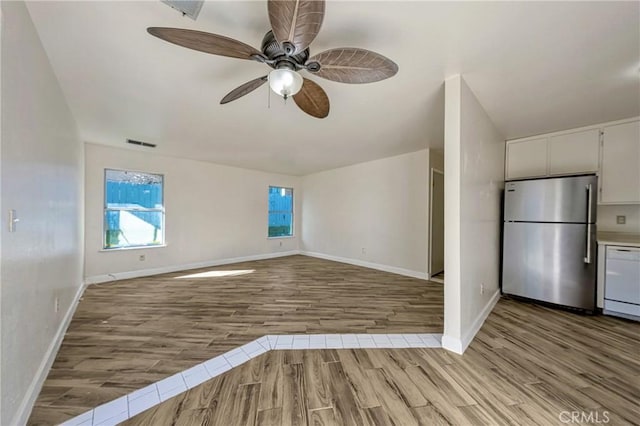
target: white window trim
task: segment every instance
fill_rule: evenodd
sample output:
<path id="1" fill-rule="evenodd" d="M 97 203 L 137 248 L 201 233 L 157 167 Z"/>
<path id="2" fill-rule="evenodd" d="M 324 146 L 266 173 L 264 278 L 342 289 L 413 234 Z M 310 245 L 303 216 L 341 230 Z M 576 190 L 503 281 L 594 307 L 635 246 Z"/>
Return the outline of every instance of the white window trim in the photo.
<path id="1" fill-rule="evenodd" d="M 97 251 L 100 252 L 107 252 L 122 251 L 135 250 L 154 249 L 161 248 L 165 248 L 169 245 L 165 244 L 152 245 L 144 246 L 119 247 L 115 248 L 103 248 Z"/>
<path id="2" fill-rule="evenodd" d="M 267 215 L 267 240 L 274 239 L 280 239 L 295 238 L 295 222 L 296 218 L 295 211 L 295 187 L 289 187 L 277 185 L 268 185 L 268 191 L 272 188 L 279 188 L 290 189 L 292 194 L 291 218 L 291 235 L 277 236 L 268 236 L 269 230 L 269 225 L 268 216 L 272 211 L 268 208 Z M 288 212 L 287 210 L 283 212 Z"/>
<path id="3" fill-rule="evenodd" d="M 136 250 L 154 248 L 162 248 L 167 246 L 165 230 L 166 220 L 165 195 L 165 176 L 163 173 L 149 172 L 137 170 L 130 170 L 111 168 L 105 168 L 103 175 L 103 200 L 102 223 L 102 244 L 99 252 L 111 252 L 125 250 Z M 144 212 L 153 211 L 161 212 L 162 216 L 162 244 L 140 245 L 121 247 L 106 247 L 106 228 L 105 213 L 107 210 L 144 211 Z M 107 171 L 114 171 L 145 174 L 161 176 L 162 180 L 162 208 L 124 208 L 120 209 L 107 207 Z"/>

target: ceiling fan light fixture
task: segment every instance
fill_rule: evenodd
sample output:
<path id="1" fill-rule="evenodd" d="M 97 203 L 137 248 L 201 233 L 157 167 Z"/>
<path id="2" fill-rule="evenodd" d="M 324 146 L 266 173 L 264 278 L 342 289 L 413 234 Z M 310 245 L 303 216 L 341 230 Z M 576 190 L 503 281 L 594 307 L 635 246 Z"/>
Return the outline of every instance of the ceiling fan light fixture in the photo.
<path id="1" fill-rule="evenodd" d="M 271 89 L 277 94 L 285 98 L 285 99 L 296 94 L 301 90 L 303 83 L 303 79 L 298 72 L 286 67 L 275 69 L 269 73 L 269 84 Z"/>

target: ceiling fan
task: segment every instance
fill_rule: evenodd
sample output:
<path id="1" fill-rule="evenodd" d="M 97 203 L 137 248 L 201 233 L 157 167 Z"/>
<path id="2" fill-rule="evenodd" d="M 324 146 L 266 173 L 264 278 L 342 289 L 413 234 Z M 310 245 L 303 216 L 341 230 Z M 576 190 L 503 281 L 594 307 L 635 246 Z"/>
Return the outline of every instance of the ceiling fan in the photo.
<path id="1" fill-rule="evenodd" d="M 175 28 L 151 27 L 147 29 L 150 34 L 166 41 L 188 48 L 217 55 L 256 61 L 267 65 L 273 69 L 269 74 L 255 79 L 241 85 L 230 92 L 221 100 L 221 105 L 233 101 L 253 91 L 268 81 L 272 90 L 286 99 L 292 97 L 297 105 L 306 113 L 316 118 L 325 118 L 329 112 L 329 99 L 324 90 L 316 83 L 300 75 L 298 71 L 305 70 L 322 78 L 344 83 L 357 84 L 375 82 L 389 78 L 397 73 L 398 67 L 393 61 L 377 53 L 359 48 L 339 48 L 331 49 L 310 57 L 309 45 L 316 37 L 322 24 L 325 12 L 325 0 L 268 0 L 268 11 L 271 27 L 262 40 L 261 51 L 234 39 L 219 35 L 193 30 Z"/>

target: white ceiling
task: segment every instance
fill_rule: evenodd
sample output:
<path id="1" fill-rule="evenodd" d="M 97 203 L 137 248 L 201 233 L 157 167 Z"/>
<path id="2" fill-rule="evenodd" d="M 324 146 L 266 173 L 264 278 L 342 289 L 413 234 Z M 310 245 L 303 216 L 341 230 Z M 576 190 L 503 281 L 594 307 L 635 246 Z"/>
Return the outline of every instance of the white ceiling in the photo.
<path id="1" fill-rule="evenodd" d="M 185 17 L 159 1 L 95 2 L 46 1 L 28 3 L 28 8 L 78 124 L 81 137 L 88 142 L 127 147 L 125 139 L 130 138 L 159 144 L 154 152 L 262 170 L 299 175 L 430 147 L 443 148 L 443 79 L 461 73 L 506 139 L 640 115 L 640 2 L 500 2 L 496 3 L 470 2 L 328 1 L 323 28 L 311 47 L 312 54 L 334 47 L 363 47 L 388 56 L 399 65 L 399 73 L 387 81 L 363 85 L 347 85 L 311 77 L 325 89 L 332 103 L 329 117 L 320 121 L 301 112 L 292 101 L 286 104 L 273 94 L 268 108 L 268 85 L 228 105 L 219 105 L 219 100 L 234 87 L 268 72 L 270 68 L 260 63 L 213 56 L 167 43 L 145 33 L 148 26 L 191 28 L 228 36 L 258 47 L 269 26 L 265 1 L 206 1 L 197 22 Z"/>

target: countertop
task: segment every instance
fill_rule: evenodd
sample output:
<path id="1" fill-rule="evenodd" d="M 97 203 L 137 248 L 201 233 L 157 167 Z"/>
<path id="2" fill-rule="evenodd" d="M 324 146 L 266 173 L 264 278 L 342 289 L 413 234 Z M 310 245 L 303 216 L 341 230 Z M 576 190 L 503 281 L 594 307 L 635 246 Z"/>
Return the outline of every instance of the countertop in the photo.
<path id="1" fill-rule="evenodd" d="M 616 245 L 629 246 L 640 247 L 640 234 L 625 233 L 607 232 L 597 232 L 597 240 L 598 244 L 603 245 Z"/>

